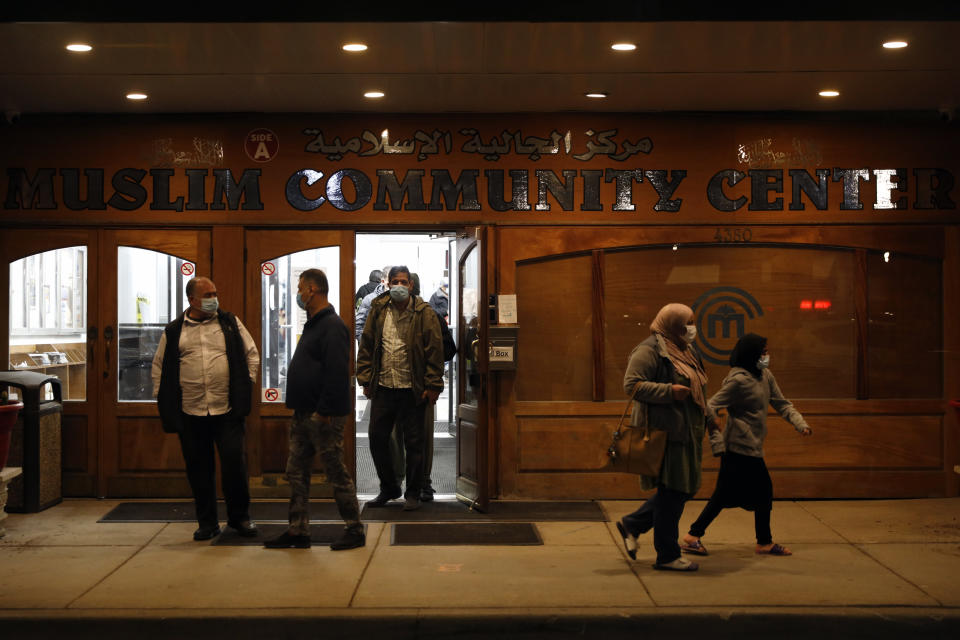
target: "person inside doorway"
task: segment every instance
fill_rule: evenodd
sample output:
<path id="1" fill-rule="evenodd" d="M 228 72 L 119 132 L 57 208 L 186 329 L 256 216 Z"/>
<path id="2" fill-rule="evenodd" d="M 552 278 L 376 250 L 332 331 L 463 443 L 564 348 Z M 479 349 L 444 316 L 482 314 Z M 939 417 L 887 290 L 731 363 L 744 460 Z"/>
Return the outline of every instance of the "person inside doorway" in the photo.
<path id="1" fill-rule="evenodd" d="M 388 276 L 391 270 L 392 266 L 384 266 L 381 272 L 382 278 L 379 284 L 369 293 L 363 298 L 357 308 L 354 328 L 356 340 L 359 342 L 374 299 L 380 296 L 388 290 Z"/>
<path id="2" fill-rule="evenodd" d="M 388 443 L 394 424 L 398 423 L 403 435 L 406 463 L 405 510 L 419 509 L 423 469 L 423 430 L 426 408 L 434 404 L 443 388 L 443 350 L 441 332 L 437 315 L 427 303 L 411 294 L 410 270 L 404 266 L 393 266 L 388 273 L 389 293 L 374 299 L 361 336 L 357 362 L 357 379 L 372 404 L 369 434 L 371 451 L 380 484 L 379 495 L 367 504 L 376 508 L 401 496 Z"/>
<path id="3" fill-rule="evenodd" d="M 448 283 L 445 278 L 434 293 L 430 296 L 429 304 L 438 314 L 442 318 L 443 322 L 449 325 L 449 302 Z"/>
<path id="4" fill-rule="evenodd" d="M 368 294 L 373 293 L 382 282 L 385 276 L 383 271 L 374 268 L 369 274 L 367 282 L 359 287 L 355 295 L 355 301 L 354 303 L 355 309 L 359 307 L 363 300 Z"/>
<path id="5" fill-rule="evenodd" d="M 259 366 L 259 353 L 247 329 L 233 314 L 219 308 L 216 286 L 208 277 L 195 277 L 186 284 L 189 306 L 183 314 L 167 325 L 160 339 L 152 367 L 153 388 L 164 431 L 178 434 L 194 499 L 198 528 L 193 535 L 194 540 L 208 540 L 220 534 L 216 496 L 214 447 L 219 452 L 223 490 L 227 508 L 227 524 L 244 537 L 257 536 L 257 530 L 248 513 L 250 500 L 244 443 L 244 419 L 250 413 L 253 383 Z"/>

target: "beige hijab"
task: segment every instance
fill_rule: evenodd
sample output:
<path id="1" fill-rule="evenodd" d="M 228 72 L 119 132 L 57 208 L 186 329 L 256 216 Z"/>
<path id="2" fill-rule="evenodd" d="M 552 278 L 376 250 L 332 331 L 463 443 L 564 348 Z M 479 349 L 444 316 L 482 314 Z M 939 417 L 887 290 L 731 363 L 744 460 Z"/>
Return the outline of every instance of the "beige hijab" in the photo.
<path id="1" fill-rule="evenodd" d="M 707 382 L 707 377 L 698 359 L 684 338 L 686 331 L 686 322 L 693 313 L 692 309 L 686 305 L 678 303 L 672 303 L 664 306 L 659 312 L 651 324 L 651 329 L 653 333 L 661 335 L 664 339 L 669 357 L 675 367 L 679 372 L 690 380 L 691 394 L 695 403 L 706 411 L 706 403 L 704 388 Z"/>

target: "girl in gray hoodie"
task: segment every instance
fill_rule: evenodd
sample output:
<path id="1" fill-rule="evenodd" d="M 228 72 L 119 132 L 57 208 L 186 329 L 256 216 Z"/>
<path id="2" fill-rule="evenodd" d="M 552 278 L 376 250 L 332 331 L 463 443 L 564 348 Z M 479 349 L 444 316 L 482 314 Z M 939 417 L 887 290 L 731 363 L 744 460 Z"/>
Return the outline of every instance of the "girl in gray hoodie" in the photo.
<path id="1" fill-rule="evenodd" d="M 757 553 L 782 556 L 791 555 L 791 551 L 783 545 L 773 543 L 770 528 L 770 514 L 772 507 L 772 484 L 763 457 L 763 445 L 767 432 L 767 405 L 771 406 L 803 436 L 813 434 L 801 415 L 782 394 L 770 369 L 766 338 L 752 333 L 743 336 L 735 346 L 730 358 L 731 370 L 723 381 L 721 388 L 708 402 L 711 410 L 726 409 L 729 415 L 723 434 L 725 449 L 715 490 L 708 503 L 681 542 L 681 549 L 689 554 L 708 555 L 700 540 L 709 525 L 724 508 L 739 507 L 754 512 Z"/>

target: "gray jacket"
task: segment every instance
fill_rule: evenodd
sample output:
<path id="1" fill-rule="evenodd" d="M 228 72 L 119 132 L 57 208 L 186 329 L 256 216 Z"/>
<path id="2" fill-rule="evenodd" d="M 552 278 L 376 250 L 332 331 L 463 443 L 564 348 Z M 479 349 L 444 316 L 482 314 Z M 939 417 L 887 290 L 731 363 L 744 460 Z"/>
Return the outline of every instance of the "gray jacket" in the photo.
<path id="1" fill-rule="evenodd" d="M 650 429 L 665 430 L 669 441 L 686 442 L 689 438 L 689 429 L 685 422 L 682 402 L 675 402 L 672 395 L 672 386 L 675 382 L 676 376 L 675 368 L 670 360 L 663 337 L 654 334 L 636 346 L 630 354 L 623 381 L 625 393 L 629 396 L 639 380 L 639 386 L 632 396 L 634 401 L 631 425 L 636 426 L 649 425 Z M 698 361 L 700 356 L 694 351 Z"/>
<path id="2" fill-rule="evenodd" d="M 809 427 L 802 416 L 782 394 L 772 373 L 767 369 L 761 370 L 762 378 L 758 379 L 745 369 L 734 366 L 725 378 L 720 389 L 708 402 L 712 410 L 725 408 L 729 415 L 723 433 L 723 438 L 726 450 L 747 456 L 760 457 L 764 455 L 763 445 L 767 432 L 767 406 L 771 406 L 799 432 Z"/>

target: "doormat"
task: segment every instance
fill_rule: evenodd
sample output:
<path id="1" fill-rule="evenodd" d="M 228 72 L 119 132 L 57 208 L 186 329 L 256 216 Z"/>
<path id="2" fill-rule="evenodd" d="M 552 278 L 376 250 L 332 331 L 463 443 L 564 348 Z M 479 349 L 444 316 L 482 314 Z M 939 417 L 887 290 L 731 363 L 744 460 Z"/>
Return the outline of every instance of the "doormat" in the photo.
<path id="1" fill-rule="evenodd" d="M 531 523 L 503 523 L 485 522 L 483 523 L 443 523 L 439 524 L 401 523 L 392 525 L 391 545 L 543 545 L 542 540 L 535 525 Z"/>
<path id="2" fill-rule="evenodd" d="M 417 511 L 402 511 L 404 501 L 400 499 L 389 502 L 385 507 L 371 507 L 365 503 L 361 513 L 361 520 L 373 522 L 415 522 L 504 521 L 525 522 L 548 521 L 589 521 L 605 522 L 607 518 L 599 503 L 591 501 L 490 501 L 488 511 L 483 513 L 476 510 L 472 510 L 465 504 L 458 501 L 441 501 L 423 502 Z"/>
<path id="3" fill-rule="evenodd" d="M 258 526 L 258 535 L 254 537 L 242 537 L 234 530 L 228 527 L 222 529 L 222 533 L 210 543 L 215 546 L 262 546 L 265 540 L 278 536 L 287 530 L 288 526 L 284 524 L 267 524 Z M 310 535 L 311 543 L 315 545 L 328 545 L 339 537 L 344 530 L 344 523 L 323 523 L 310 525 Z"/>
<path id="4" fill-rule="evenodd" d="M 178 502 L 128 502 L 120 503 L 101 518 L 98 522 L 163 522 L 196 522 L 194 506 L 192 502 L 180 501 Z M 271 502 L 251 502 L 249 509 L 251 520 L 255 522 L 288 522 L 288 501 L 273 501 Z M 335 502 L 317 500 L 310 502 L 310 519 L 317 521 L 326 520 L 341 521 Z M 222 519 L 226 516 L 226 507 L 221 500 L 217 506 Z"/>

